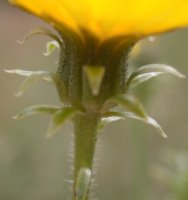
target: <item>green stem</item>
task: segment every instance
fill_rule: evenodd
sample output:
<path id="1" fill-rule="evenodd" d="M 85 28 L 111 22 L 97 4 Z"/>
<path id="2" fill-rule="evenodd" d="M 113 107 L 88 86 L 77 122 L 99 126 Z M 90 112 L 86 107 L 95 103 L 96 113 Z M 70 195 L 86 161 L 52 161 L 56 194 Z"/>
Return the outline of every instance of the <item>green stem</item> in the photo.
<path id="1" fill-rule="evenodd" d="M 91 170 L 92 172 L 93 161 L 95 150 L 96 143 L 97 139 L 97 133 L 99 118 L 99 114 L 93 113 L 89 113 L 84 115 L 79 115 L 75 117 L 74 124 L 75 141 L 74 158 L 74 175 L 73 179 L 74 183 L 73 188 L 73 200 L 77 200 L 76 197 L 76 185 L 78 174 L 80 170 L 80 169 L 87 168 Z M 88 186 L 86 198 L 82 200 L 88 200 L 89 192 L 89 188 Z"/>

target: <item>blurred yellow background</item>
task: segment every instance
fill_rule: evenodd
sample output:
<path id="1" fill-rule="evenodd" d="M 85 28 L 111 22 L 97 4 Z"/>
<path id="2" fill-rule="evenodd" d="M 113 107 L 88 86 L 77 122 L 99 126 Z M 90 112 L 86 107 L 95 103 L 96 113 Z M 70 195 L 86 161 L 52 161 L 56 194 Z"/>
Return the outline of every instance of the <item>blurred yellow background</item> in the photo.
<path id="1" fill-rule="evenodd" d="M 34 37 L 24 45 L 20 45 L 16 42 L 23 38 L 26 33 L 36 27 L 50 27 L 39 19 L 8 5 L 7 0 L 0 0 L 0 91 L 1 95 L 0 102 L 0 200 L 65 200 L 70 199 L 69 183 L 71 166 L 71 144 L 73 140 L 71 124 L 67 124 L 58 134 L 51 139 L 46 139 L 45 134 L 50 118 L 45 116 L 34 116 L 18 121 L 12 120 L 13 116 L 27 106 L 35 104 L 43 104 L 59 105 L 60 101 L 53 86 L 41 81 L 31 88 L 20 98 L 13 96 L 24 78 L 7 74 L 2 70 L 7 69 L 44 70 L 55 70 L 58 62 L 58 51 L 49 57 L 44 56 L 46 42 L 52 39 L 42 36 Z M 108 126 L 100 136 L 99 147 L 96 158 L 98 173 L 95 178 L 98 186 L 93 188 L 95 196 L 102 200 L 188 200 L 188 174 L 188 108 L 187 104 L 188 98 L 188 79 L 181 80 L 169 75 L 164 75 L 145 83 L 134 91 L 143 103 L 148 113 L 158 121 L 167 133 L 168 139 L 161 138 L 153 128 L 140 122 L 129 120 L 116 122 Z M 188 77 L 188 29 L 184 29 L 158 36 L 152 42 L 147 38 L 140 42 L 138 51 L 133 56 L 131 62 L 132 68 L 151 63 L 161 63 L 170 65 L 176 68 Z"/>

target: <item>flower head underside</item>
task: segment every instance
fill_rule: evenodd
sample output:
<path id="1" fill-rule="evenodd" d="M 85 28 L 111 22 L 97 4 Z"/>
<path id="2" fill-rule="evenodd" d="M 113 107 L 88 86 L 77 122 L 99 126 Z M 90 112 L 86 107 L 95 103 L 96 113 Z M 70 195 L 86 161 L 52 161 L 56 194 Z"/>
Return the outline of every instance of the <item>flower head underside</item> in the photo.
<path id="1" fill-rule="evenodd" d="M 133 36 L 139 38 L 149 35 L 155 34 L 168 31 L 188 25 L 188 0 L 131 0 L 133 1 L 125 0 L 61 0 L 9 0 L 14 4 L 51 23 L 56 29 L 61 30 L 61 28 L 65 26 L 71 29 L 78 34 L 82 34 L 82 30 L 85 30 L 103 41 L 112 37 L 125 36 Z"/>

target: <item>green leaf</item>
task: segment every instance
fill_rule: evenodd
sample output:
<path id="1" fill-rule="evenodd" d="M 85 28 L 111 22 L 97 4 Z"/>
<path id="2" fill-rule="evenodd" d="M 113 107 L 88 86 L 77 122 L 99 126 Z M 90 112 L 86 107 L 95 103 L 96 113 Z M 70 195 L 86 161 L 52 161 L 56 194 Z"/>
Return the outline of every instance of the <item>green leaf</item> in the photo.
<path id="1" fill-rule="evenodd" d="M 124 108 L 128 111 L 133 113 L 142 118 L 146 118 L 147 116 L 139 100 L 132 96 L 126 95 L 117 95 L 108 100 L 109 101 L 115 102 L 116 103 L 120 106 Z"/>
<path id="2" fill-rule="evenodd" d="M 46 52 L 43 54 L 46 56 L 48 56 L 52 54 L 56 48 L 60 48 L 59 43 L 56 41 L 51 41 L 47 43 L 46 48 Z"/>
<path id="3" fill-rule="evenodd" d="M 65 107 L 61 109 L 60 108 L 57 112 L 56 111 L 52 117 L 52 121 L 49 126 L 48 130 L 47 135 L 48 138 L 54 135 L 55 132 L 67 121 L 74 117 L 79 111 L 79 110 L 72 107 Z"/>
<path id="4" fill-rule="evenodd" d="M 52 77 L 51 79 L 52 74 L 50 72 L 46 71 L 28 71 L 16 69 L 12 70 L 5 70 L 5 72 L 12 74 L 17 74 L 22 76 L 26 76 L 29 78 L 26 78 L 20 86 L 18 92 L 14 95 L 19 96 L 21 96 L 30 86 L 37 82 L 37 81 L 43 79 L 41 80 L 50 81 L 48 82 L 52 81 Z"/>
<path id="5" fill-rule="evenodd" d="M 59 110 L 60 108 L 61 110 L 61 108 L 57 106 L 53 106 L 41 104 L 42 105 L 33 105 L 26 108 L 14 117 L 14 119 L 21 119 L 28 116 L 38 114 L 53 114 Z"/>
<path id="6" fill-rule="evenodd" d="M 91 178 L 91 170 L 88 168 L 81 168 L 78 174 L 76 185 L 76 200 L 85 200 L 89 186 Z"/>
<path id="7" fill-rule="evenodd" d="M 58 42 L 60 46 L 63 46 L 63 42 L 62 41 L 58 36 L 59 35 L 54 34 L 50 29 L 44 28 L 37 28 L 32 30 L 20 41 L 17 42 L 20 44 L 24 44 L 26 42 L 32 37 L 36 35 L 46 35 L 52 38 Z"/>
<path id="8" fill-rule="evenodd" d="M 146 81 L 161 74 L 171 74 L 179 78 L 185 78 L 185 76 L 172 67 L 167 65 L 161 64 L 148 64 L 150 65 L 146 65 L 139 68 L 134 72 L 131 74 L 126 83 L 126 89 L 128 89 L 133 88 Z"/>
<path id="9" fill-rule="evenodd" d="M 114 116 L 121 117 L 130 118 L 142 121 L 147 124 L 152 125 L 158 132 L 162 137 L 167 138 L 167 136 L 162 128 L 155 119 L 152 118 L 148 116 L 145 118 L 143 118 L 139 116 L 134 113 L 128 112 L 109 112 L 104 115 L 105 116 Z"/>
<path id="10" fill-rule="evenodd" d="M 85 66 L 84 68 L 84 72 L 87 77 L 87 78 L 89 82 L 90 87 L 93 95 L 98 95 L 99 93 L 103 78 L 105 74 L 105 68 L 102 66 Z"/>

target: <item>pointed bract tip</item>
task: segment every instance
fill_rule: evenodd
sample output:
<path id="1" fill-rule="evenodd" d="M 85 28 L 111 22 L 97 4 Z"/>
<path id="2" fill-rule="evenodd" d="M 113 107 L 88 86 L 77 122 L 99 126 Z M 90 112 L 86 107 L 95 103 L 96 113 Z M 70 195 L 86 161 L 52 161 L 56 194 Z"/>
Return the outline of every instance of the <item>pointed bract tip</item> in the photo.
<path id="1" fill-rule="evenodd" d="M 166 139 L 167 138 L 169 137 L 164 133 L 163 133 L 162 137 Z"/>
<path id="2" fill-rule="evenodd" d="M 22 45 L 26 42 L 25 39 L 21 39 L 23 40 L 17 40 L 17 44 Z"/>
<path id="3" fill-rule="evenodd" d="M 23 92 L 19 91 L 14 94 L 15 97 L 19 97 L 23 95 Z"/>
<path id="4" fill-rule="evenodd" d="M 186 77 L 187 76 L 181 73 L 179 73 L 179 78 L 185 79 Z"/>
<path id="5" fill-rule="evenodd" d="M 47 132 L 46 136 L 44 136 L 48 139 L 51 139 L 55 134 L 57 130 L 50 130 L 50 128 Z"/>
<path id="6" fill-rule="evenodd" d="M 12 70 L 4 69 L 3 68 L 4 72 L 9 73 L 13 73 Z"/>
<path id="7" fill-rule="evenodd" d="M 22 117 L 18 115 L 20 114 L 13 116 L 12 119 L 16 120 L 21 118 Z"/>

